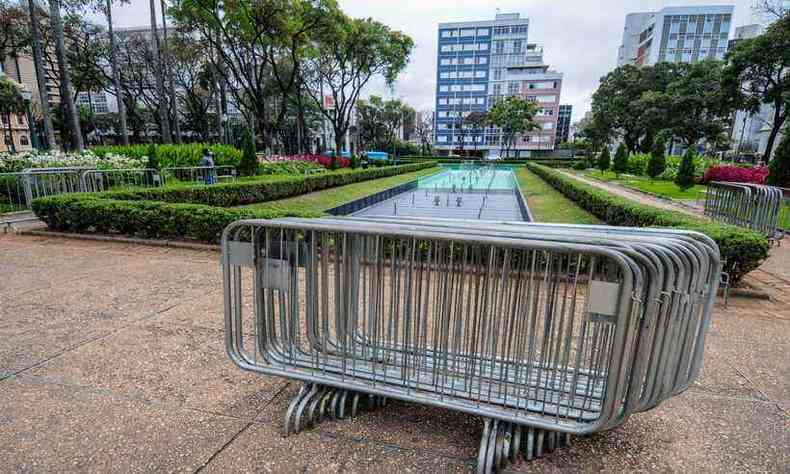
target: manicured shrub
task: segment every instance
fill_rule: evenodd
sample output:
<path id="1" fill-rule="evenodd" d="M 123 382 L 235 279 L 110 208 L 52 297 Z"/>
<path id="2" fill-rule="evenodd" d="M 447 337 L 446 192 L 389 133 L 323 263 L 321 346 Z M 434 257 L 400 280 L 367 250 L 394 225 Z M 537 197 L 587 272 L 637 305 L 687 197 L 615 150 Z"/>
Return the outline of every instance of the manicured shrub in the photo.
<path id="1" fill-rule="evenodd" d="M 637 203 L 626 198 L 618 196 L 561 174 L 547 167 L 531 164 L 527 164 L 528 168 L 581 207 L 610 225 L 637 227 L 669 227 L 701 232 L 715 241 L 725 262 L 724 271 L 729 272 L 732 281 L 736 282 L 749 272 L 757 268 L 768 255 L 769 245 L 768 241 L 764 236 L 749 230 L 725 224 L 711 223 L 702 219 Z"/>
<path id="2" fill-rule="evenodd" d="M 412 172 L 433 167 L 435 163 L 427 162 L 393 167 L 349 170 L 297 176 L 267 176 L 257 180 L 208 186 L 202 185 L 85 194 L 79 193 L 59 195 L 33 200 L 33 210 L 53 231 L 115 233 L 146 238 L 173 239 L 187 239 L 205 242 L 217 242 L 223 229 L 230 223 L 242 218 L 313 217 L 321 216 L 321 210 L 307 211 L 298 208 L 293 210 L 285 206 L 273 211 L 232 207 L 299 195 L 314 191 L 361 181 Z"/>
<path id="3" fill-rule="evenodd" d="M 638 176 L 642 176 L 646 174 L 646 171 L 650 157 L 650 154 L 640 153 L 634 153 L 629 156 L 627 166 L 627 173 L 633 175 Z"/>
<path id="4" fill-rule="evenodd" d="M 192 143 L 188 144 L 163 144 L 155 145 L 158 159 L 162 167 L 179 167 L 198 166 L 201 158 L 203 149 L 207 148 L 214 153 L 214 161 L 217 166 L 238 166 L 242 156 L 241 151 L 230 145 L 216 144 Z M 90 151 L 101 157 L 110 154 L 115 154 L 140 159 L 148 154 L 148 145 L 144 144 L 128 145 L 129 146 L 120 145 L 91 147 Z"/>
<path id="5" fill-rule="evenodd" d="M 258 163 L 254 140 L 252 134 L 248 128 L 244 133 L 242 146 L 243 150 L 242 149 L 243 154 L 238 167 L 238 171 L 241 176 L 253 176 L 257 173 Z"/>
<path id="6" fill-rule="evenodd" d="M 729 165 L 715 165 L 708 168 L 703 177 L 702 182 L 707 183 L 713 181 L 717 181 L 762 184 L 766 182 L 766 179 L 769 175 L 769 168 L 764 166 L 756 167 L 745 167 Z"/>
<path id="7" fill-rule="evenodd" d="M 578 161 L 573 164 L 573 169 L 578 170 L 584 170 L 588 169 L 588 163 L 585 161 Z"/>
<path id="8" fill-rule="evenodd" d="M 647 174 L 652 180 L 663 174 L 666 168 L 666 161 L 665 150 L 666 146 L 664 138 L 660 137 L 656 139 L 655 138 L 646 169 Z"/>
<path id="9" fill-rule="evenodd" d="M 152 144 L 148 145 L 147 158 L 147 168 L 159 170 L 160 168 L 160 163 L 158 157 L 156 146 Z"/>
<path id="10" fill-rule="evenodd" d="M 621 143 L 618 147 L 613 162 L 613 171 L 618 175 L 626 172 L 628 164 L 628 155 L 629 155 L 627 147 Z"/>
<path id="11" fill-rule="evenodd" d="M 775 151 L 772 159 L 769 165 L 770 171 L 766 183 L 773 186 L 790 187 L 790 130 L 786 130 L 784 137 Z"/>
<path id="12" fill-rule="evenodd" d="M 675 184 L 682 190 L 688 189 L 694 186 L 695 182 L 694 152 L 689 148 L 684 155 L 679 168 L 677 175 L 674 180 Z"/>
<path id="13" fill-rule="evenodd" d="M 606 146 L 598 157 L 597 166 L 598 169 L 603 172 L 607 171 L 610 167 L 610 154 L 609 150 Z"/>

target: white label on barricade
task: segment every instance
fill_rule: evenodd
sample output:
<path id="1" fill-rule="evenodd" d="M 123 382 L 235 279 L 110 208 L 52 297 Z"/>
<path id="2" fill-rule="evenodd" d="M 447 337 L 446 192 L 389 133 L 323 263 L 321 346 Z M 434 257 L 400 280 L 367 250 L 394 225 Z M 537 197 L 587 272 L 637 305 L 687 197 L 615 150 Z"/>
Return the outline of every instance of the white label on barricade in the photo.
<path id="1" fill-rule="evenodd" d="M 615 316 L 617 312 L 618 301 L 620 292 L 620 285 L 616 283 L 594 280 L 592 280 L 589 285 L 588 312 L 608 316 Z"/>

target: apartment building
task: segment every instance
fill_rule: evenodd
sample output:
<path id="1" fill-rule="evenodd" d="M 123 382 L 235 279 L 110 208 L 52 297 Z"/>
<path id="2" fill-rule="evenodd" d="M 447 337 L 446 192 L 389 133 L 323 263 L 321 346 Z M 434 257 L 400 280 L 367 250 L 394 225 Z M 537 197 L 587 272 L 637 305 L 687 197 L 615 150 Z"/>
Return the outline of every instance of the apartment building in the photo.
<path id="1" fill-rule="evenodd" d="M 723 59 L 728 49 L 734 6 L 730 5 L 668 7 L 656 12 L 637 12 L 626 15 L 622 43 L 618 52 L 618 67 L 626 64 L 651 65 L 661 62 L 693 62 L 707 58 Z"/>
<path id="2" fill-rule="evenodd" d="M 562 74 L 552 70 L 543 62 L 543 49 L 539 44 L 529 42 L 529 20 L 516 13 L 497 14 L 494 20 L 447 23 L 439 23 L 438 32 L 435 146 L 438 151 L 451 152 L 475 150 L 485 154 L 501 148 L 502 134 L 492 126 L 471 130 L 461 121 L 472 112 L 487 112 L 495 101 L 506 96 L 521 96 L 536 103 L 540 107 L 537 119 L 541 129 L 523 135 L 512 151 L 513 156 L 528 156 L 533 151 L 554 149 L 559 108 L 559 99 L 562 83 Z"/>

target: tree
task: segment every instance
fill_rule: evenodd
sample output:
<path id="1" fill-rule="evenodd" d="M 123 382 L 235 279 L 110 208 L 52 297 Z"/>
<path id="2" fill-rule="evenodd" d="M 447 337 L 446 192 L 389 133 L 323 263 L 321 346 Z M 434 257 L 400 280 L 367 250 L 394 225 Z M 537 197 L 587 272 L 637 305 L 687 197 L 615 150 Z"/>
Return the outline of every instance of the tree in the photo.
<path id="1" fill-rule="evenodd" d="M 618 175 L 627 171 L 629 154 L 627 148 L 622 142 L 618 147 L 613 162 L 613 169 L 617 175 Z"/>
<path id="2" fill-rule="evenodd" d="M 465 125 L 469 127 L 474 137 L 475 135 L 479 135 L 482 128 L 484 128 L 488 121 L 488 117 L 486 112 L 480 111 L 471 111 L 464 119 Z M 475 152 L 477 150 L 477 145 L 478 143 L 475 139 L 473 142 Z"/>
<path id="3" fill-rule="evenodd" d="M 610 153 L 608 147 L 604 147 L 598 158 L 597 165 L 598 169 L 602 172 L 607 171 L 610 167 L 610 160 L 611 162 Z"/>
<path id="4" fill-rule="evenodd" d="M 159 170 L 161 166 L 158 156 L 158 152 L 156 144 L 150 143 L 147 148 L 147 158 L 148 156 L 147 168 Z"/>
<path id="5" fill-rule="evenodd" d="M 695 182 L 695 167 L 694 162 L 695 154 L 692 149 L 688 149 L 684 155 L 683 155 L 677 175 L 674 181 L 677 186 L 683 191 L 694 186 Z"/>
<path id="6" fill-rule="evenodd" d="M 150 23 L 153 46 L 152 45 L 154 67 L 153 71 L 155 76 L 157 94 L 160 98 L 157 108 L 159 119 L 160 130 L 163 143 L 170 143 L 172 140 L 168 114 L 166 104 L 167 104 L 165 88 L 165 67 L 162 59 L 160 42 L 155 7 L 155 0 L 149 0 L 151 23 Z"/>
<path id="7" fill-rule="evenodd" d="M 666 168 L 666 159 L 665 154 L 666 144 L 662 135 L 654 140 L 646 171 L 649 176 L 654 179 L 663 173 Z"/>
<path id="8" fill-rule="evenodd" d="M 734 104 L 751 113 L 759 112 L 761 104 L 770 104 L 773 108 L 773 118 L 764 156 L 765 161 L 769 160 L 777 137 L 788 117 L 788 107 L 790 103 L 790 74 L 786 73 L 790 65 L 790 15 L 786 15 L 768 27 L 765 33 L 757 37 L 738 41 L 728 53 L 728 64 L 723 73 L 722 87 L 726 95 Z"/>
<path id="9" fill-rule="evenodd" d="M 350 126 L 353 111 L 360 93 L 373 77 L 381 74 L 388 86 L 392 86 L 399 73 L 405 68 L 414 45 L 414 40 L 400 32 L 393 31 L 385 25 L 371 19 L 353 19 L 334 9 L 315 35 L 315 45 L 306 57 L 304 69 L 306 93 L 321 108 L 321 112 L 332 126 L 335 140 L 335 156 L 340 156 L 344 137 Z M 333 107 L 324 107 L 324 94 L 331 96 Z"/>
<path id="10" fill-rule="evenodd" d="M 257 174 L 257 167 L 258 165 L 254 140 L 251 132 L 248 128 L 244 134 L 242 145 L 243 154 L 239 164 L 239 171 L 242 176 L 253 176 Z"/>
<path id="11" fill-rule="evenodd" d="M 359 100 L 357 106 L 358 132 L 362 146 L 372 149 L 383 150 L 390 150 L 395 143 L 398 130 L 404 127 L 406 118 L 414 113 L 413 109 L 402 101 L 396 99 L 385 101 L 377 96 L 372 96 L 367 100 Z"/>
<path id="12" fill-rule="evenodd" d="M 79 120 L 79 114 L 73 94 L 73 89 L 71 81 L 71 73 L 67 58 L 63 23 L 61 15 L 61 0 L 49 0 L 50 25 L 53 33 L 60 80 L 61 104 L 63 108 L 71 135 L 72 139 L 72 146 L 76 151 L 80 152 L 84 149 L 84 145 Z"/>
<path id="13" fill-rule="evenodd" d="M 790 131 L 788 131 L 782 140 L 774 153 L 774 157 L 769 166 L 769 174 L 766 181 L 767 184 L 774 186 L 786 187 L 790 186 Z"/>
<path id="14" fill-rule="evenodd" d="M 3 74 L 0 78 L 0 114 L 4 119 L 8 127 L 7 131 L 8 135 L 6 139 L 12 153 L 16 153 L 16 149 L 13 137 L 13 130 L 11 124 L 11 116 L 14 114 L 20 114 L 25 112 L 25 105 L 20 86 Z"/>
<path id="15" fill-rule="evenodd" d="M 162 17 L 162 37 L 161 54 L 162 76 L 166 84 L 173 121 L 173 130 L 174 138 L 176 143 L 181 143 L 181 133 L 179 115 L 179 108 L 177 102 L 172 69 L 169 57 L 170 53 L 168 39 L 167 14 L 166 0 L 160 0 L 161 13 Z"/>
<path id="16" fill-rule="evenodd" d="M 671 63 L 659 63 L 653 66 L 643 66 L 625 65 L 617 68 L 602 78 L 599 87 L 593 95 L 592 106 L 593 120 L 587 126 L 594 136 L 586 135 L 592 140 L 600 144 L 609 142 L 612 138 L 620 138 L 630 152 L 649 151 L 653 136 L 664 126 L 660 125 L 667 119 L 666 110 L 662 107 L 655 107 L 655 102 L 647 103 L 643 102 L 648 92 L 663 93 L 672 79 L 676 77 L 678 70 L 684 65 Z"/>
<path id="17" fill-rule="evenodd" d="M 45 149 L 54 148 L 56 144 L 49 103 L 46 80 L 42 43 L 41 26 L 39 22 L 39 10 L 34 0 L 28 0 L 28 14 L 30 26 L 31 50 L 35 69 L 41 110 L 40 108 L 45 140 Z"/>
<path id="18" fill-rule="evenodd" d="M 512 148 L 520 137 L 527 132 L 541 128 L 535 123 L 535 118 L 538 109 L 535 103 L 527 101 L 526 99 L 516 96 L 507 96 L 497 101 L 491 108 L 488 113 L 488 123 L 499 128 L 502 136 L 502 142 L 505 146 L 505 155 L 507 156 Z"/>
<path id="19" fill-rule="evenodd" d="M 433 111 L 423 111 L 416 117 L 415 126 L 415 131 L 420 141 L 420 154 L 423 156 L 427 156 L 432 154 L 432 144 L 434 128 Z"/>
<path id="20" fill-rule="evenodd" d="M 129 143 L 126 109 L 122 96 L 122 92 L 120 75 L 117 57 L 117 52 L 112 15 L 112 8 L 113 0 L 106 0 L 106 6 L 104 11 L 107 21 L 107 27 L 109 50 L 109 60 L 111 67 L 114 92 L 117 99 L 118 117 L 121 141 L 122 145 L 128 145 Z M 121 0 L 121 4 L 125 1 Z"/>
<path id="21" fill-rule="evenodd" d="M 721 83 L 724 63 L 713 58 L 681 66 L 676 76 L 668 85 L 665 93 L 656 94 L 655 100 L 662 105 L 666 112 L 664 128 L 674 136 L 680 138 L 687 148 L 691 148 L 702 140 L 712 143 L 720 143 L 728 130 L 728 120 L 734 109 L 732 103 L 722 94 Z"/>

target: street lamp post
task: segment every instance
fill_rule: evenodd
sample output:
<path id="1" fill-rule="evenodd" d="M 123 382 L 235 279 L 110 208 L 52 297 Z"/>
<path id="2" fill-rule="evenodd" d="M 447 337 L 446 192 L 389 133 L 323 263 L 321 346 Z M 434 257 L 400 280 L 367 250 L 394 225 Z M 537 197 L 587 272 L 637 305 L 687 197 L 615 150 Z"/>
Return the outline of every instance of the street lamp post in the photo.
<path id="1" fill-rule="evenodd" d="M 27 90 L 23 90 L 21 94 L 23 98 L 25 105 L 26 112 L 26 116 L 31 143 L 34 149 L 39 150 L 39 145 L 38 136 L 35 127 L 35 123 L 31 108 L 32 98 L 32 93 Z"/>

